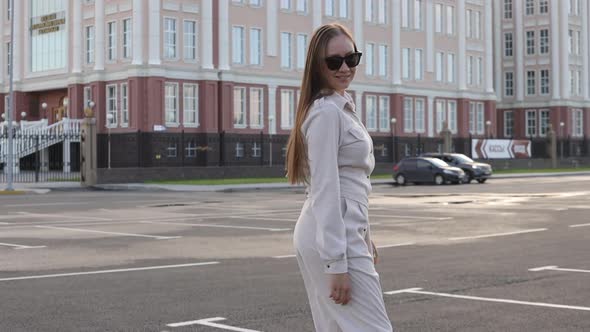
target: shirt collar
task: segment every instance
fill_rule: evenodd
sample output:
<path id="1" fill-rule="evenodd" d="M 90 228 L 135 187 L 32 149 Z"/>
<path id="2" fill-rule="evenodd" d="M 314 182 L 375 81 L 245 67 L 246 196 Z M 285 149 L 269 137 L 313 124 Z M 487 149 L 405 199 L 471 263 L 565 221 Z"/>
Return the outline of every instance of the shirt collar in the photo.
<path id="1" fill-rule="evenodd" d="M 344 95 L 340 95 L 340 94 L 335 92 L 328 96 L 326 98 L 333 102 L 339 107 L 337 108 L 343 109 L 347 106 L 350 111 L 355 112 L 355 106 L 352 97 L 345 90 Z"/>

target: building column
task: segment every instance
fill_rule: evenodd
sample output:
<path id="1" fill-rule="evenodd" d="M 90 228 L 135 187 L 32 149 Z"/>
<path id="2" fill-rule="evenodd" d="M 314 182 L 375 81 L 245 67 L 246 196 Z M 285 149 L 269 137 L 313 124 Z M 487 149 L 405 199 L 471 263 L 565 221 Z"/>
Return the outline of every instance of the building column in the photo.
<path id="1" fill-rule="evenodd" d="M 561 86 L 561 95 L 563 99 L 569 99 L 571 94 L 570 87 L 570 77 L 569 54 L 568 44 L 569 42 L 569 32 L 568 34 L 569 26 L 569 1 L 559 1 L 560 5 L 558 6 L 560 11 L 559 24 L 560 25 L 559 38 L 557 39 L 561 40 L 561 44 L 559 50 L 562 52 L 560 53 L 561 59 L 560 58 L 561 67 L 557 70 L 561 75 L 561 82 L 563 83 Z"/>
<path id="2" fill-rule="evenodd" d="M 95 3 L 95 63 L 94 70 L 105 70 L 105 5 L 104 0 L 96 0 Z"/>
<path id="3" fill-rule="evenodd" d="M 133 0 L 132 23 L 132 65 L 141 65 L 144 63 L 143 40 L 143 33 L 144 27 L 143 23 L 144 19 L 144 9 L 143 0 Z"/>
<path id="4" fill-rule="evenodd" d="M 588 86 L 589 72 L 588 74 L 589 66 L 589 59 L 588 44 L 589 46 L 588 37 L 588 31 L 589 27 L 588 16 L 588 10 L 589 6 L 587 1 L 581 1 L 581 7 L 582 31 L 582 47 L 581 47 L 583 54 L 583 67 L 582 74 L 583 96 L 586 100 L 590 97 Z"/>
<path id="5" fill-rule="evenodd" d="M 495 72 L 495 77 L 496 85 L 495 85 L 497 100 L 502 100 L 504 95 L 504 73 L 503 62 L 502 60 L 504 55 L 503 50 L 504 46 L 503 43 L 502 20 L 502 3 L 498 1 L 494 1 L 494 20 L 493 25 L 495 49 L 494 48 L 495 64 L 496 69 Z M 489 24 L 492 24 L 491 20 Z"/>
<path id="6" fill-rule="evenodd" d="M 513 1 L 513 16 L 515 19 L 515 33 L 513 46 L 515 65 L 515 77 L 514 86 L 516 94 L 516 101 L 524 101 L 525 84 L 524 65 L 524 49 L 525 45 L 524 40 L 523 17 L 523 13 L 522 9 L 523 1 Z"/>
<path id="7" fill-rule="evenodd" d="M 12 45 L 13 55 L 13 81 L 20 81 L 22 77 L 22 58 L 23 56 L 22 51 L 24 50 L 23 45 L 24 36 L 23 33 L 23 17 L 24 13 L 23 8 L 23 1 L 14 1 L 13 15 L 14 25 L 14 44 Z M 14 111 L 13 114 L 17 114 Z"/>
<path id="8" fill-rule="evenodd" d="M 267 33 L 267 42 L 266 40 L 267 48 L 267 55 L 274 57 L 278 55 L 278 45 L 277 47 L 278 39 L 278 10 L 277 1 L 268 1 L 267 4 L 267 20 L 268 24 Z"/>
<path id="9" fill-rule="evenodd" d="M 457 19 L 457 24 L 458 46 L 458 67 L 458 84 L 459 90 L 467 90 L 466 77 L 466 51 L 465 14 L 465 0 L 457 0 L 457 11 L 456 15 Z"/>
<path id="10" fill-rule="evenodd" d="M 551 68 L 551 90 L 553 100 L 558 100 L 561 96 L 561 86 L 560 63 L 560 44 L 559 35 L 560 37 L 559 28 L 559 10 L 560 6 L 558 1 L 550 1 L 550 38 L 551 60 L 552 67 Z"/>
<path id="11" fill-rule="evenodd" d="M 484 87 L 486 93 L 494 93 L 493 77 L 494 73 L 493 66 L 494 57 L 493 52 L 493 35 L 492 28 L 493 30 L 492 13 L 492 0 L 485 0 L 485 11 L 484 9 L 485 16 L 484 20 L 485 28 L 485 76 Z M 500 44 L 498 44 L 498 49 L 501 49 Z M 499 68 L 500 73 L 503 71 Z"/>
<path id="12" fill-rule="evenodd" d="M 434 63 L 435 58 L 434 43 L 434 28 L 434 4 L 432 0 L 427 0 L 426 3 L 426 50 L 425 54 L 426 58 L 426 72 L 435 72 Z"/>
<path id="13" fill-rule="evenodd" d="M 154 65 L 161 65 L 161 18 L 160 14 L 161 4 L 161 0 L 149 0 L 148 8 L 149 8 L 148 26 L 149 34 L 149 64 Z"/>
<path id="14" fill-rule="evenodd" d="M 318 28 L 318 27 L 322 25 L 322 17 L 323 9 L 322 7 L 323 1 L 319 1 L 315 0 L 317 1 L 312 1 L 312 10 L 313 28 L 314 30 Z"/>
<path id="15" fill-rule="evenodd" d="M 276 99 L 277 86 L 273 84 L 268 84 L 268 113 L 269 125 L 268 134 L 276 134 L 277 130 L 277 125 L 276 127 L 277 119 L 276 111 L 277 97 Z M 272 117 L 273 121 L 269 121 Z"/>
<path id="16" fill-rule="evenodd" d="M 72 29 L 73 38 L 72 43 L 72 73 L 81 73 L 82 69 L 82 59 L 83 55 L 82 36 L 83 32 L 82 25 L 82 1 L 73 1 L 73 24 L 71 25 Z"/>
<path id="17" fill-rule="evenodd" d="M 229 26 L 229 5 L 228 0 L 219 0 L 218 4 L 219 8 L 218 20 L 219 28 L 219 35 L 218 37 L 220 42 L 219 45 L 219 70 L 230 70 L 229 61 L 229 46 L 233 41 L 233 36 L 230 37 Z M 271 6 L 276 2 L 272 1 L 268 2 L 267 6 Z M 270 39 L 269 41 L 266 43 L 270 43 Z M 266 30 L 271 30 L 270 28 Z"/>
<path id="18" fill-rule="evenodd" d="M 212 0 L 202 0 L 201 8 L 201 29 L 202 33 L 201 52 L 201 68 L 206 69 L 214 69 L 213 62 L 213 47 L 204 47 L 210 45 L 214 45 L 213 38 L 213 5 Z"/>
<path id="19" fill-rule="evenodd" d="M 392 36 L 392 58 L 391 56 L 393 62 L 392 67 L 392 77 L 394 85 L 401 85 L 401 70 L 402 72 L 401 56 L 401 0 L 393 0 L 390 13 L 392 18 L 391 22 L 393 31 Z"/>

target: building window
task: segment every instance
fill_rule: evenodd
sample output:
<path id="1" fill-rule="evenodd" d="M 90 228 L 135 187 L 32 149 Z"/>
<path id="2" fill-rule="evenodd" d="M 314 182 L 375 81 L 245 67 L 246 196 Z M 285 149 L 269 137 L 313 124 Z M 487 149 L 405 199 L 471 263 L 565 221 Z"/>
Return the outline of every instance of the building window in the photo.
<path id="1" fill-rule="evenodd" d="M 89 108 L 90 106 L 90 102 L 92 99 L 92 88 L 89 86 L 85 86 L 83 92 L 84 109 L 85 108 Z"/>
<path id="2" fill-rule="evenodd" d="M 198 84 L 183 84 L 183 121 L 185 126 L 190 127 L 195 127 L 199 125 L 198 116 Z"/>
<path id="3" fill-rule="evenodd" d="M 281 90 L 281 129 L 291 129 L 294 123 L 295 111 L 294 90 L 283 89 L 285 90 Z"/>
<path id="4" fill-rule="evenodd" d="M 475 39 L 481 39 L 481 13 L 480 11 L 476 11 L 475 13 L 474 26 Z"/>
<path id="5" fill-rule="evenodd" d="M 379 67 L 379 75 L 382 77 L 387 77 L 388 70 L 387 66 L 388 62 L 388 49 L 387 45 L 379 45 L 379 56 L 380 60 Z"/>
<path id="6" fill-rule="evenodd" d="M 13 3 L 9 0 L 10 1 L 6 1 L 7 5 L 7 20 L 10 21 L 12 17 L 12 10 L 11 3 Z"/>
<path id="7" fill-rule="evenodd" d="M 386 5 L 388 2 L 385 0 L 378 0 L 379 7 L 378 16 L 378 24 L 386 24 L 387 22 L 387 15 L 388 9 Z"/>
<path id="8" fill-rule="evenodd" d="M 422 30 L 422 24 L 423 26 L 422 19 L 423 15 L 422 14 L 422 0 L 414 0 L 414 28 L 417 30 Z"/>
<path id="9" fill-rule="evenodd" d="M 196 21 L 184 21 L 184 56 L 185 60 L 196 60 Z"/>
<path id="10" fill-rule="evenodd" d="M 540 54 L 548 54 L 549 52 L 549 30 L 547 29 L 543 29 L 541 30 L 540 31 Z"/>
<path id="11" fill-rule="evenodd" d="M 365 4 L 365 22 L 373 22 L 374 11 L 373 8 L 374 4 L 374 0 L 364 0 Z"/>
<path id="12" fill-rule="evenodd" d="M 539 111 L 540 125 L 540 136 L 545 138 L 549 130 L 550 122 L 550 114 L 549 110 L 541 110 Z"/>
<path id="13" fill-rule="evenodd" d="M 480 102 L 471 102 L 469 112 L 469 130 L 470 134 L 480 135 L 484 135 L 484 104 Z"/>
<path id="14" fill-rule="evenodd" d="M 539 0 L 539 10 L 540 14 L 547 14 L 548 12 L 548 0 Z"/>
<path id="15" fill-rule="evenodd" d="M 390 130 L 390 124 L 389 120 L 390 110 L 390 100 L 388 96 L 380 96 L 379 99 L 379 126 L 381 131 L 386 131 Z"/>
<path id="16" fill-rule="evenodd" d="M 422 80 L 423 78 L 423 51 L 420 49 L 416 49 L 415 52 L 415 80 Z"/>
<path id="17" fill-rule="evenodd" d="M 106 108 L 107 106 L 106 112 L 107 116 L 112 115 L 110 121 L 107 117 L 106 126 L 111 128 L 116 127 L 117 123 L 118 114 L 117 107 L 117 85 L 106 85 Z"/>
<path id="18" fill-rule="evenodd" d="M 259 158 L 261 157 L 261 147 L 258 142 L 254 142 L 252 148 L 252 157 Z"/>
<path id="19" fill-rule="evenodd" d="M 513 34 L 511 33 L 505 33 L 504 36 L 504 55 L 507 57 L 512 57 L 513 55 Z"/>
<path id="20" fill-rule="evenodd" d="M 473 56 L 468 56 L 467 59 L 466 70 L 467 68 L 467 83 L 468 85 L 472 85 L 473 83 Z"/>
<path id="21" fill-rule="evenodd" d="M 176 48 L 177 44 L 176 33 L 176 19 L 170 18 L 164 18 L 164 57 L 167 59 L 175 59 L 177 56 Z"/>
<path id="22" fill-rule="evenodd" d="M 512 0 L 504 0 L 504 19 L 512 19 L 513 6 L 512 5 Z"/>
<path id="23" fill-rule="evenodd" d="M 424 133 L 425 131 L 425 100 L 421 98 L 416 98 L 415 101 L 415 110 L 414 108 L 415 116 L 415 131 L 418 133 Z"/>
<path id="24" fill-rule="evenodd" d="M 377 124 L 377 112 L 376 108 L 377 106 L 377 100 L 376 96 L 372 95 L 368 96 L 366 96 L 366 126 L 368 130 L 372 131 L 376 130 Z"/>
<path id="25" fill-rule="evenodd" d="M 250 31 L 250 64 L 253 65 L 258 66 L 262 64 L 262 33 L 261 29 L 257 28 L 251 28 Z"/>
<path id="26" fill-rule="evenodd" d="M 435 106 L 436 108 L 436 132 L 439 133 L 443 130 L 444 126 L 444 124 L 446 121 L 446 104 L 444 100 L 436 100 Z"/>
<path id="27" fill-rule="evenodd" d="M 232 62 L 235 64 L 245 64 L 245 43 L 244 28 L 239 26 L 234 26 L 232 30 Z"/>
<path id="28" fill-rule="evenodd" d="M 251 128 L 263 128 L 263 97 L 264 97 L 262 88 L 250 88 L 250 101 L 249 105 L 250 113 L 250 124 Z"/>
<path id="29" fill-rule="evenodd" d="M 9 75 L 11 68 L 11 60 L 10 62 L 11 54 L 11 43 L 9 42 L 7 43 L 6 44 L 6 56 L 7 62 L 6 60 L 7 66 L 7 74 Z"/>
<path id="30" fill-rule="evenodd" d="M 452 83 L 456 82 L 455 81 L 455 55 L 453 54 L 447 54 L 447 82 Z"/>
<path id="31" fill-rule="evenodd" d="M 443 78 L 444 66 L 444 53 L 442 52 L 437 52 L 436 55 L 436 81 L 441 82 L 443 81 L 444 77 Z"/>
<path id="32" fill-rule="evenodd" d="M 281 35 L 281 67 L 285 69 L 290 69 L 292 65 L 292 57 L 291 52 L 292 54 L 291 39 L 291 33 L 287 32 L 282 32 Z"/>
<path id="33" fill-rule="evenodd" d="M 509 138 L 513 137 L 514 135 L 514 115 L 513 111 L 508 111 L 504 112 L 504 137 Z"/>
<path id="34" fill-rule="evenodd" d="M 280 8 L 281 10 L 290 11 L 291 9 L 291 0 L 281 0 L 280 3 Z"/>
<path id="35" fill-rule="evenodd" d="M 368 43 L 366 46 L 366 63 L 365 68 L 367 77 L 368 76 L 373 76 L 374 74 L 374 53 L 375 45 L 372 43 Z"/>
<path id="36" fill-rule="evenodd" d="M 568 51 L 570 55 L 572 54 L 573 50 L 573 30 L 569 29 L 568 32 Z"/>
<path id="37" fill-rule="evenodd" d="M 505 95 L 506 97 L 510 97 L 514 96 L 514 73 L 512 72 L 505 72 L 505 85 L 504 83 L 505 91 Z"/>
<path id="38" fill-rule="evenodd" d="M 447 104 L 447 113 L 448 111 L 447 117 L 449 124 L 448 123 L 450 131 L 455 134 L 457 133 L 457 105 L 456 101 L 448 101 Z"/>
<path id="39" fill-rule="evenodd" d="M 167 157 L 170 158 L 176 158 L 177 156 L 177 145 L 175 142 L 171 142 L 168 146 L 166 150 L 167 150 Z"/>
<path id="40" fill-rule="evenodd" d="M 482 86 L 483 80 L 483 61 L 482 57 L 478 57 L 476 60 L 477 76 L 477 80 L 476 78 L 477 84 L 477 86 Z"/>
<path id="41" fill-rule="evenodd" d="M 233 94 L 233 103 L 234 125 L 235 128 L 246 128 L 246 89 L 243 87 L 234 87 Z"/>
<path id="42" fill-rule="evenodd" d="M 193 141 L 189 141 L 186 146 L 185 149 L 185 156 L 188 158 L 196 158 L 197 154 L 197 147 L 195 142 Z"/>
<path id="43" fill-rule="evenodd" d="M 527 16 L 534 15 L 534 4 L 535 0 L 526 0 L 525 8 L 525 12 Z"/>
<path id="44" fill-rule="evenodd" d="M 527 71 L 527 95 L 535 95 L 536 93 L 536 84 L 535 71 Z"/>
<path id="45" fill-rule="evenodd" d="M 435 32 L 438 33 L 443 33 L 443 5 L 438 3 L 436 4 L 435 5 Z"/>
<path id="46" fill-rule="evenodd" d="M 578 0 L 570 0 L 569 14 L 571 15 L 578 16 L 580 12 L 580 1 Z"/>
<path id="47" fill-rule="evenodd" d="M 132 23 L 131 19 L 127 19 L 123 20 L 123 58 L 127 59 L 131 57 L 132 43 Z"/>
<path id="48" fill-rule="evenodd" d="M 334 1 L 336 0 L 326 0 L 325 3 L 325 15 L 333 18 L 335 10 L 335 5 Z"/>
<path id="49" fill-rule="evenodd" d="M 243 158 L 244 156 L 244 147 L 242 143 L 238 142 L 236 144 L 235 150 L 235 154 L 236 158 Z"/>
<path id="50" fill-rule="evenodd" d="M 575 37 L 575 42 L 574 47 L 575 45 L 575 54 L 577 55 L 581 55 L 581 31 L 576 31 L 575 33 L 576 39 Z"/>
<path id="51" fill-rule="evenodd" d="M 307 13 L 307 0 L 297 0 L 297 5 L 296 9 L 298 13 L 303 13 L 303 14 Z"/>
<path id="52" fill-rule="evenodd" d="M 583 111 L 580 109 L 576 109 L 572 110 L 572 131 L 573 136 L 577 137 L 581 137 L 584 136 L 583 119 Z"/>
<path id="53" fill-rule="evenodd" d="M 452 35 L 454 35 L 455 32 L 454 31 L 455 24 L 454 20 L 454 7 L 452 6 L 448 6 L 446 7 L 447 11 L 446 19 L 447 29 L 447 34 Z"/>
<path id="54" fill-rule="evenodd" d="M 414 120 L 413 103 L 413 99 L 411 98 L 404 98 L 403 106 L 404 126 L 404 132 L 406 133 L 410 133 L 414 131 Z"/>
<path id="55" fill-rule="evenodd" d="M 121 126 L 124 127 L 128 127 L 129 123 L 129 107 L 128 88 L 128 84 L 126 83 L 122 83 L 120 87 L 121 91 Z"/>
<path id="56" fill-rule="evenodd" d="M 576 92 L 577 90 L 577 95 L 580 96 L 582 95 L 582 88 L 581 71 L 576 71 L 576 81 L 577 87 Z"/>
<path id="57" fill-rule="evenodd" d="M 569 72 L 570 78 L 570 93 L 571 95 L 575 95 L 577 90 L 576 87 L 575 73 L 573 69 L 572 71 L 570 68 Z"/>
<path id="58" fill-rule="evenodd" d="M 339 17 L 342 18 L 348 18 L 348 0 L 340 0 L 339 5 Z"/>
<path id="59" fill-rule="evenodd" d="M 178 112 L 179 108 L 178 97 L 179 92 L 177 83 L 165 83 L 165 121 L 167 125 L 176 126 L 179 122 L 179 116 Z"/>
<path id="60" fill-rule="evenodd" d="M 535 53 L 535 32 L 533 31 L 526 31 L 526 40 L 527 50 L 526 54 L 529 55 L 534 55 Z"/>
<path id="61" fill-rule="evenodd" d="M 545 69 L 540 71 L 541 76 L 540 87 L 540 91 L 541 95 L 548 95 L 550 91 L 549 90 L 550 84 L 549 69 Z"/>
<path id="62" fill-rule="evenodd" d="M 108 60 L 112 61 L 116 59 L 117 55 L 117 29 L 116 22 L 110 22 L 107 24 L 108 34 Z"/>
<path id="63" fill-rule="evenodd" d="M 94 26 L 87 26 L 85 30 L 86 30 L 86 64 L 90 64 L 94 63 L 95 59 L 94 53 L 95 43 L 94 41 L 95 37 L 95 30 Z"/>
<path id="64" fill-rule="evenodd" d="M 298 34 L 297 37 L 297 69 L 303 70 L 305 67 L 307 48 L 307 35 L 305 34 Z"/>
<path id="65" fill-rule="evenodd" d="M 536 137 L 537 135 L 537 122 L 536 111 L 534 110 L 527 110 L 526 113 L 526 136 L 529 137 Z"/>
<path id="66" fill-rule="evenodd" d="M 465 18 L 466 36 L 468 38 L 472 38 L 473 36 L 472 22 L 473 12 L 471 9 L 467 9 L 466 12 Z"/>
<path id="67" fill-rule="evenodd" d="M 253 7 L 260 7 L 261 5 L 262 0 L 250 0 L 250 5 Z M 243 2 L 243 0 L 239 0 L 237 1 Z"/>
<path id="68" fill-rule="evenodd" d="M 402 0 L 401 3 L 401 12 L 402 28 L 406 28 L 405 29 L 409 28 L 410 8 L 410 0 Z"/>
<path id="69" fill-rule="evenodd" d="M 402 71 L 402 75 L 403 79 L 409 79 L 410 77 L 410 49 L 408 48 L 403 48 L 402 51 L 402 64 L 403 66 Z"/>

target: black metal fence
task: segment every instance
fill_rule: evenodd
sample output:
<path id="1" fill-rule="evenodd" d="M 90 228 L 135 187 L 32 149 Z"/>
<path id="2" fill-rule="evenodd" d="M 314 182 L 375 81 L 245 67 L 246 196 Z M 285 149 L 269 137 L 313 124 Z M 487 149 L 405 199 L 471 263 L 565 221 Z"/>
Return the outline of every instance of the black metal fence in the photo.
<path id="1" fill-rule="evenodd" d="M 80 181 L 80 150 L 79 135 L 65 133 L 58 135 L 22 135 L 17 133 L 13 136 L 14 146 L 13 151 L 14 155 L 13 182 L 18 183 L 41 182 L 76 181 Z M 8 138 L 6 133 L 0 137 L 0 155 L 2 158 L 0 161 L 0 183 L 7 183 L 7 179 L 8 161 L 6 157 L 8 146 Z M 69 149 L 63 145 L 69 144 Z M 69 156 L 64 154 L 69 152 Z"/>

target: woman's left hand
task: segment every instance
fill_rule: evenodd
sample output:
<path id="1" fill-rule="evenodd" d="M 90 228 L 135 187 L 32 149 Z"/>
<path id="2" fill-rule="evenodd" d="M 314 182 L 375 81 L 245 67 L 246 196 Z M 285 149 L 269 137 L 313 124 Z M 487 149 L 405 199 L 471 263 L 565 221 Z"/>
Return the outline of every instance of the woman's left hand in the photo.
<path id="1" fill-rule="evenodd" d="M 373 241 L 371 239 L 372 249 L 373 247 L 373 252 L 374 264 L 376 265 L 378 262 L 378 253 L 377 248 Z"/>

